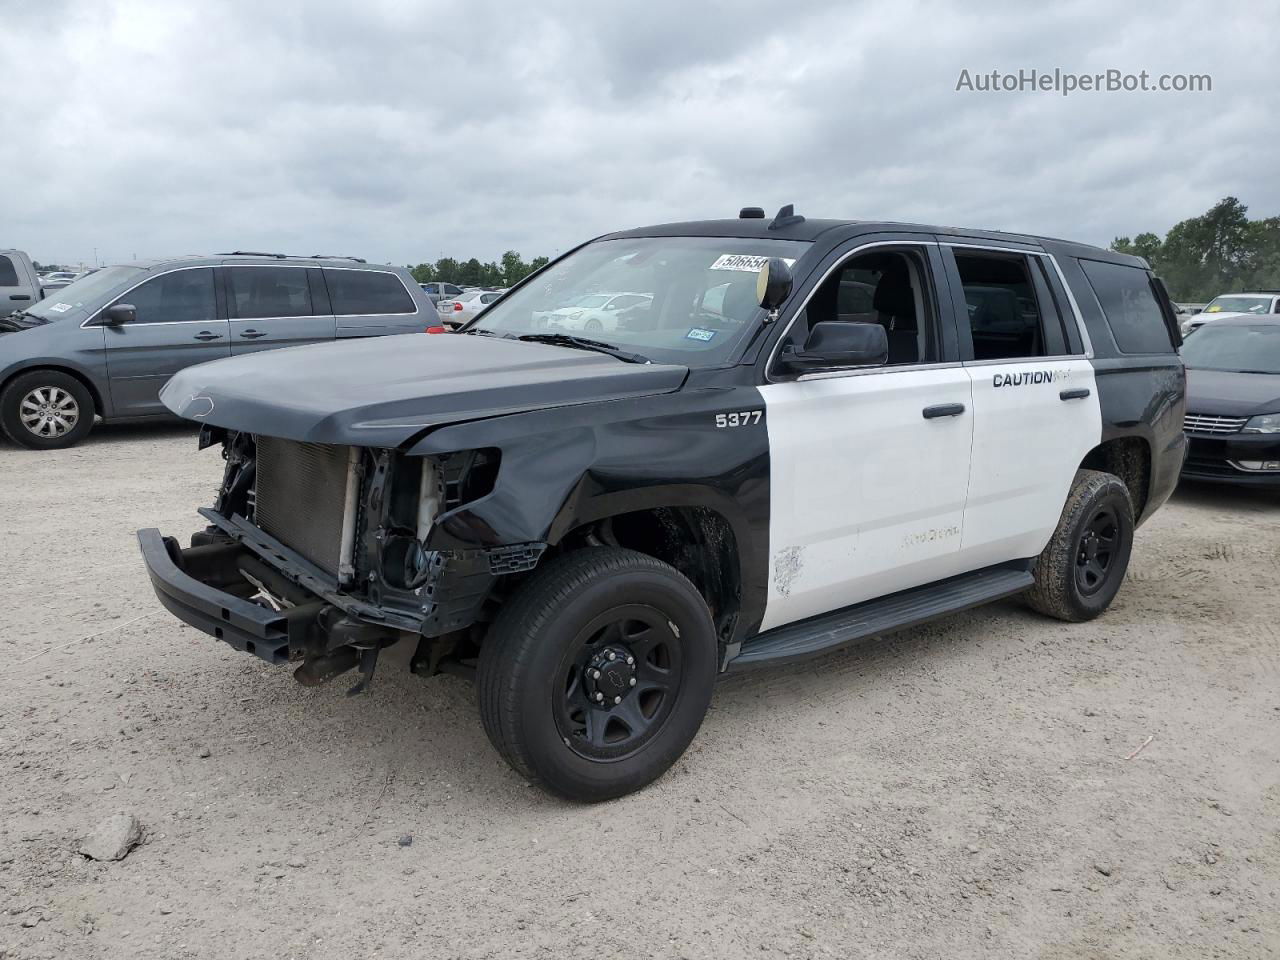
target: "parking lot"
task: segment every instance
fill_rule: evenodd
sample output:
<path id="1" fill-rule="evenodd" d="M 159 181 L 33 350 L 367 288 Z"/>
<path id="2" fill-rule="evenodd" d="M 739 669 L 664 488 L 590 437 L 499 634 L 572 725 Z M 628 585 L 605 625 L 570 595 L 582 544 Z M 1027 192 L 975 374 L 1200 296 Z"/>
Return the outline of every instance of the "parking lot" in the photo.
<path id="1" fill-rule="evenodd" d="M 811 662 L 726 680 L 692 749 L 653 787 L 605 806 L 569 806 L 523 784 L 487 745 L 467 683 L 449 676 L 422 680 L 385 661 L 370 695 L 346 699 L 344 681 L 314 690 L 175 621 L 155 602 L 134 545 L 134 529 L 149 525 L 186 539 L 214 494 L 222 462 L 184 426 L 101 427 L 79 448 L 40 454 L 0 445 L 0 610 L 0 957 L 809 957 L 1265 957 L 1280 953 L 1280 502 L 1276 496 L 1211 488 L 1183 489 L 1139 534 L 1127 583 L 1108 614 L 1083 626 L 1045 620 L 1011 601 Z M 87 862 L 74 851 L 89 828 L 120 809 L 143 822 L 148 840 L 118 863 Z"/>

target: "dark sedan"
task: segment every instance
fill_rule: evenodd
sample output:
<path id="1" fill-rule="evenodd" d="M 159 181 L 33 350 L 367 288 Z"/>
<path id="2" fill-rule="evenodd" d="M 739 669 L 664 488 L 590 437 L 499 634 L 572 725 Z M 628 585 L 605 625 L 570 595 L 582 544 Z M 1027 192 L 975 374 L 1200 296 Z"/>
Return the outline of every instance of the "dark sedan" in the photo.
<path id="1" fill-rule="evenodd" d="M 1227 318 L 1202 327 L 1187 338 L 1181 352 L 1187 369 L 1187 412 L 1184 425 L 1190 448 L 1181 475 L 1186 478 L 1246 485 L 1280 487 L 1280 316 Z"/>

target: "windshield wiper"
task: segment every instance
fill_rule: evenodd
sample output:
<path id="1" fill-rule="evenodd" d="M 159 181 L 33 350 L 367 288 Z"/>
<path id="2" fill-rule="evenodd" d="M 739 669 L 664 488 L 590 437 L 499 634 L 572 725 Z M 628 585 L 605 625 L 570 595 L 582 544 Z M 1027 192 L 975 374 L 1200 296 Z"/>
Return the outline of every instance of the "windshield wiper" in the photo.
<path id="1" fill-rule="evenodd" d="M 479 335 L 493 337 L 508 338 L 509 335 L 500 333 L 492 330 L 481 328 L 474 328 L 467 330 L 461 331 L 462 334 L 469 335 Z"/>
<path id="2" fill-rule="evenodd" d="M 622 350 L 614 345 L 599 341 L 561 333 L 538 333 L 521 335 L 517 339 L 522 341 L 543 343 L 587 350 L 606 354 L 626 362 L 646 364 L 653 362 L 643 355 Z"/>

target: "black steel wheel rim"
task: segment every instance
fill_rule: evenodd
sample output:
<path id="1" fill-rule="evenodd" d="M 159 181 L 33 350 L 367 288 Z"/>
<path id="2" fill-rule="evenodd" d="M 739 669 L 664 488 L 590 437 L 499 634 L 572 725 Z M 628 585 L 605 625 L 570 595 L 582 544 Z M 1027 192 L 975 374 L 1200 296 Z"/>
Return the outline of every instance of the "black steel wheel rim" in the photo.
<path id="1" fill-rule="evenodd" d="M 553 715 L 562 740 L 571 751 L 588 760 L 606 762 L 624 759 L 644 747 L 660 732 L 673 711 L 683 679 L 684 658 L 679 629 L 662 611 L 648 605 L 632 604 L 610 609 L 592 619 L 575 636 L 558 668 L 553 700 Z"/>
<path id="2" fill-rule="evenodd" d="M 1080 536 L 1076 556 L 1076 584 L 1082 594 L 1088 596 L 1097 593 L 1107 582 L 1116 564 L 1116 559 L 1121 549 L 1123 533 L 1117 514 L 1111 507 L 1104 506 L 1096 511 L 1085 525 Z"/>

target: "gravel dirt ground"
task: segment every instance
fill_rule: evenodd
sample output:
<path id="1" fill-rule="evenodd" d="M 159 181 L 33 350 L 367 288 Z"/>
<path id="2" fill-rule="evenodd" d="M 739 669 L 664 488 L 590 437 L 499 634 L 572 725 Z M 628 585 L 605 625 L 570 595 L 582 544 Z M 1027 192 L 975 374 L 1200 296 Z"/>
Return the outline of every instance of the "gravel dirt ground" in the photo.
<path id="1" fill-rule="evenodd" d="M 1084 626 L 1048 621 L 1009 601 L 814 661 L 722 682 L 695 745 L 664 779 L 633 797 L 596 807 L 569 806 L 525 785 L 488 746 L 467 683 L 452 677 L 419 680 L 385 658 L 370 696 L 346 699 L 343 683 L 308 691 L 276 669 L 179 624 L 155 602 L 135 547 L 134 529 L 151 525 L 183 538 L 197 528 L 196 506 L 210 503 L 221 467 L 216 451 L 198 454 L 189 428 L 101 427 L 79 449 L 37 454 L 0 444 L 0 958 L 838 957 L 947 958 L 1274 957 L 1280 945 L 1280 496 L 1209 488 L 1182 490 L 1139 534 L 1128 580 L 1107 616 Z M 122 810 L 141 820 L 147 839 L 121 862 L 89 862 L 75 851 L 94 824 Z"/>

